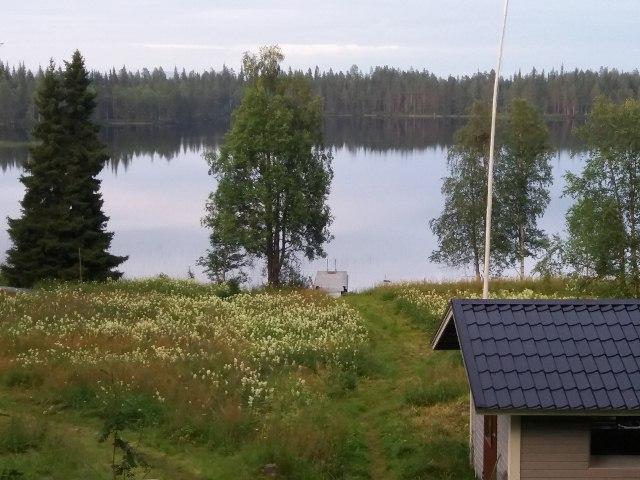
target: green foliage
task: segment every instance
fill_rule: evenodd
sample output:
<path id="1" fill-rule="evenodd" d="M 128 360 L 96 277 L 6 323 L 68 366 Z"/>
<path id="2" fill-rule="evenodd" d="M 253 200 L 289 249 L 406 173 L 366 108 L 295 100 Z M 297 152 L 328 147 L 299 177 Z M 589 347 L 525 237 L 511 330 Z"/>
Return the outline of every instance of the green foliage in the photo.
<path id="1" fill-rule="evenodd" d="M 552 181 L 547 128 L 541 114 L 523 100 L 517 99 L 512 102 L 504 131 L 500 133 L 501 144 L 496 147 L 496 158 L 492 232 L 492 270 L 499 274 L 504 268 L 520 264 L 520 277 L 524 279 L 524 259 L 538 254 L 547 244 L 546 234 L 537 227 L 537 221 L 543 214 L 550 199 L 548 189 Z M 438 241 L 438 248 L 429 256 L 432 261 L 455 267 L 471 266 L 478 281 L 481 276 L 481 266 L 484 262 L 485 223 L 490 129 L 490 113 L 486 104 L 476 103 L 466 126 L 457 133 L 455 143 L 448 152 L 448 176 L 444 178 L 442 189 L 444 204 L 441 215 L 430 221 L 430 226 Z"/>
<path id="2" fill-rule="evenodd" d="M 55 276 L 64 265 L 66 250 L 63 239 L 66 223 L 63 203 L 65 178 L 64 155 L 62 151 L 65 140 L 61 125 L 63 116 L 62 105 L 64 96 L 62 82 L 52 62 L 47 69 L 38 88 L 35 101 L 40 115 L 40 120 L 33 130 L 33 136 L 39 143 L 31 148 L 31 159 L 24 167 L 24 172 L 21 179 L 26 191 L 21 203 L 22 217 L 18 219 L 9 219 L 9 235 L 13 245 L 7 253 L 6 263 L 2 267 L 2 273 L 9 283 L 16 286 L 31 286 L 37 279 Z"/>
<path id="3" fill-rule="evenodd" d="M 335 398 L 341 397 L 357 388 L 358 380 L 358 373 L 354 370 L 334 370 L 329 376 L 328 381 L 329 389 L 328 393 L 330 397 Z"/>
<path id="4" fill-rule="evenodd" d="M 122 437 L 125 430 L 140 431 L 150 425 L 158 423 L 163 418 L 163 410 L 156 400 L 143 393 L 132 392 L 125 389 L 113 380 L 105 390 L 102 396 L 99 414 L 104 422 L 98 438 L 99 442 L 110 442 L 113 453 L 112 457 L 111 468 L 114 480 L 118 478 L 137 478 L 138 473 L 145 476 L 150 466 L 144 455 L 133 445 Z"/>
<path id="5" fill-rule="evenodd" d="M 640 101 L 628 100 L 621 104 L 615 104 L 601 98 L 596 104 L 585 125 L 579 131 L 587 146 L 589 152 L 586 164 L 580 176 L 568 174 L 566 193 L 576 201 L 566 214 L 569 237 L 566 247 L 566 258 L 578 273 L 588 276 L 614 277 L 637 293 L 640 289 L 640 116 Z"/>
<path id="6" fill-rule="evenodd" d="M 279 478 L 306 480 L 333 478 L 368 479 L 366 441 L 359 425 L 349 419 L 328 410 L 320 411 L 313 409 L 304 416 L 294 414 L 275 422 L 266 434 L 258 455 L 258 465 L 272 464 L 276 466 Z"/>
<path id="7" fill-rule="evenodd" d="M 80 52 L 76 50 L 70 62 L 65 62 L 65 68 L 62 79 L 64 96 L 64 113 L 60 127 L 64 129 L 66 140 L 64 147 L 65 164 L 64 207 L 69 210 L 68 229 L 73 241 L 69 246 L 78 258 L 73 258 L 72 252 L 66 252 L 69 263 L 65 270 L 57 273 L 58 278 L 69 279 L 77 279 L 79 270 L 80 280 L 99 281 L 118 278 L 123 274 L 114 269 L 128 258 L 109 254 L 113 233 L 105 231 L 108 219 L 102 210 L 103 202 L 100 190 L 101 181 L 98 176 L 108 159 L 104 146 L 98 138 L 99 127 L 93 123 L 92 116 L 96 105 L 95 101 L 96 93 L 92 88 L 90 79 Z"/>
<path id="8" fill-rule="evenodd" d="M 210 246 L 205 255 L 198 260 L 198 265 L 203 267 L 205 273 L 210 280 L 217 283 L 231 282 L 236 285 L 245 282 L 247 278 L 245 268 L 250 266 L 251 262 L 243 248 L 237 244 L 233 244 L 220 238 L 217 231 L 213 231 L 209 236 Z"/>
<path id="9" fill-rule="evenodd" d="M 411 445 L 406 446 L 401 452 L 408 457 L 400 478 L 408 480 L 429 480 L 433 479 L 452 480 L 474 479 L 473 474 L 469 472 L 467 442 L 443 436 L 437 438 L 430 442 L 415 442 L 415 446 Z"/>
<path id="10" fill-rule="evenodd" d="M 121 388 L 117 385 L 112 385 L 107 390 L 105 394 L 99 396 L 100 400 L 98 411 L 98 415 L 104 420 L 101 436 L 105 438 L 114 432 L 121 432 L 126 429 L 135 430 L 140 430 L 150 425 L 160 423 L 164 415 L 164 410 L 157 400 L 145 393 L 128 391 Z"/>
<path id="11" fill-rule="evenodd" d="M 430 337 L 423 327 L 438 321 L 451 297 L 478 297 L 482 288 L 479 282 L 461 282 L 390 285 L 339 299 L 360 312 L 369 343 L 351 369 L 310 358 L 292 369 L 278 362 L 264 367 L 269 382 L 276 379 L 273 401 L 254 409 L 234 404 L 235 398 L 201 409 L 197 405 L 193 382 L 187 391 L 189 369 L 167 371 L 171 364 L 162 363 L 156 368 L 125 362 L 111 362 L 113 368 L 125 367 L 121 375 L 127 384 L 105 380 L 103 369 L 81 374 L 86 365 L 70 366 L 58 361 L 44 367 L 32 364 L 23 368 L 46 373 L 44 384 L 17 381 L 11 389 L 0 389 L 0 411 L 12 417 L 0 416 L 0 438 L 15 437 L 20 453 L 0 454 L 0 475 L 11 471 L 22 472 L 25 478 L 61 480 L 76 478 L 106 479 L 127 471 L 144 476 L 138 454 L 144 451 L 144 460 L 151 465 L 146 478 L 175 478 L 187 480 L 214 478 L 260 479 L 267 470 L 278 472 L 276 478 L 301 479 L 473 479 L 468 460 L 468 386 L 459 352 L 432 352 L 427 345 Z M 540 280 L 495 280 L 495 293 L 507 298 L 574 298 L 578 296 L 620 297 L 624 293 L 616 282 L 599 279 L 588 281 L 551 277 Z M 170 295 L 173 280 L 155 279 L 136 287 L 132 281 L 85 285 L 89 304 L 111 291 L 127 305 L 150 294 L 153 285 Z M 32 315 L 39 311 L 55 314 L 66 336 L 89 338 L 82 322 L 64 327 L 62 317 L 88 312 L 79 306 L 80 295 L 66 295 L 72 302 L 54 301 L 48 292 L 23 297 L 19 302 L 40 302 Z M 5 315 L 0 329 L 9 322 L 14 329 L 24 317 L 24 309 L 17 314 Z M 129 320 L 135 325 L 149 320 L 149 310 L 137 311 Z M 249 318 L 264 314 L 265 305 L 257 303 L 243 315 Z M 52 416 L 43 437 L 38 436 L 44 410 Z M 15 417 L 23 425 L 10 430 L 24 433 L 5 435 L 9 420 Z M 291 390 L 300 376 L 306 380 L 304 391 L 296 395 Z M 95 434 L 103 428 L 112 433 L 104 443 L 97 443 Z M 201 391 L 204 399 L 210 399 L 215 390 L 207 380 Z M 10 378 L 9 371 L 18 365 L 2 363 L 3 379 Z M 155 295 L 152 303 L 166 313 L 171 310 Z M 133 443 L 116 443 L 114 462 L 114 432 Z M 181 281 L 178 288 L 206 288 Z M 42 343 L 41 328 L 35 330 L 35 340 Z M 107 342 L 114 341 L 112 326 L 107 333 Z M 124 350 L 122 338 L 112 344 Z M 195 318 L 191 317 L 179 323 L 188 326 Z M 218 350 L 204 344 L 206 353 Z M 201 328 L 201 341 L 209 335 Z M 99 310 L 101 319 L 110 310 Z M 153 394 L 162 389 L 162 400 Z M 22 345 L 29 335 L 20 334 Z M 74 284 L 66 292 L 76 292 Z M 74 374 L 61 376 L 70 369 Z"/>
<path id="12" fill-rule="evenodd" d="M 524 264 L 526 257 L 537 256 L 547 244 L 547 236 L 538 226 L 538 219 L 542 217 L 550 201 L 549 188 L 552 182 L 552 171 L 550 161 L 550 149 L 548 143 L 548 130 L 542 115 L 524 100 L 519 99 L 512 102 L 503 139 L 503 144 L 496 167 L 496 194 L 499 211 L 495 222 L 503 241 L 499 252 L 505 255 L 506 264 L 518 264 L 520 279 L 525 277 Z"/>
<path id="13" fill-rule="evenodd" d="M 566 269 L 567 263 L 565 259 L 565 248 L 564 241 L 559 235 L 555 234 L 549 240 L 545 246 L 543 253 L 533 270 L 532 273 L 540 275 L 544 279 L 546 279 L 562 277 Z"/>
<path id="14" fill-rule="evenodd" d="M 9 236 L 13 242 L 1 271 L 11 285 L 18 286 L 31 286 L 42 279 L 77 279 L 100 280 L 118 277 L 122 274 L 113 269 L 127 258 L 117 257 L 108 253 L 113 234 L 104 231 L 108 218 L 103 214 L 98 175 L 108 158 L 97 136 L 99 128 L 92 123 L 91 116 L 95 106 L 95 93 L 90 90 L 90 81 L 80 53 L 76 51 L 63 72 L 57 71 L 52 62 L 45 73 L 37 92 L 36 103 L 40 116 L 33 130 L 33 137 L 37 141 L 31 149 L 31 156 L 21 180 L 25 187 L 25 195 L 21 203 L 21 218 L 9 219 Z"/>
<path id="15" fill-rule="evenodd" d="M 308 81 L 302 76 L 286 77 L 280 74 L 279 63 L 283 59 L 279 49 L 273 47 L 262 49 L 259 57 L 245 55 L 244 65 L 249 81 L 242 102 L 234 114 L 231 127 L 219 152 L 208 152 L 207 157 L 213 174 L 218 181 L 217 190 L 210 196 L 205 224 L 213 230 L 212 247 L 205 262 L 217 278 L 224 278 L 225 269 L 237 270 L 247 258 L 257 258 L 266 260 L 267 277 L 269 285 L 279 285 L 282 280 L 282 270 L 300 253 L 310 259 L 324 255 L 323 244 L 330 239 L 328 229 L 331 219 L 327 199 L 332 176 L 330 165 L 332 155 L 319 146 L 321 139 L 321 106 L 319 98 L 313 95 Z"/>
<path id="16" fill-rule="evenodd" d="M 439 324 L 440 318 L 436 316 L 426 314 L 426 312 L 414 303 L 404 298 L 397 298 L 397 292 L 394 292 L 393 297 L 389 292 L 384 295 L 384 301 L 393 301 L 395 307 L 398 312 L 401 312 L 413 321 L 415 325 L 424 330 L 430 335 L 434 334 Z"/>
<path id="17" fill-rule="evenodd" d="M 98 411 L 100 405 L 97 391 L 94 385 L 91 385 L 87 380 L 80 380 L 78 381 L 67 385 L 62 388 L 57 396 L 58 403 L 66 407 L 77 409 L 85 409 L 94 411 Z"/>
<path id="18" fill-rule="evenodd" d="M 114 480 L 118 478 L 126 479 L 137 477 L 137 472 L 141 469 L 142 478 L 146 477 L 146 473 L 150 467 L 144 456 L 133 447 L 131 443 L 122 438 L 120 431 L 115 429 L 107 433 L 105 436 L 104 432 L 100 438 L 101 443 L 111 439 L 114 454 L 111 466 Z M 116 452 L 120 453 L 119 461 L 116 460 Z"/>
<path id="19" fill-rule="evenodd" d="M 484 248 L 486 197 L 486 186 L 489 150 L 490 130 L 490 112 L 485 104 L 477 102 L 472 109 L 468 123 L 456 135 L 455 145 L 448 151 L 448 176 L 444 178 L 441 190 L 444 198 L 444 205 L 440 216 L 429 221 L 429 226 L 438 240 L 438 247 L 430 256 L 431 261 L 457 267 L 472 265 L 476 279 L 480 279 L 480 269 L 483 262 Z"/>

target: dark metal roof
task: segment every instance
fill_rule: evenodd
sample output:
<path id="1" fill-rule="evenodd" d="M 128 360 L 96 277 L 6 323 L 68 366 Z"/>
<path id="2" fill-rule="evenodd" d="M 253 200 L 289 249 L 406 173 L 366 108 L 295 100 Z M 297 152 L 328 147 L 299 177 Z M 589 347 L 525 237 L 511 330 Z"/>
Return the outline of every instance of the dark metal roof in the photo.
<path id="1" fill-rule="evenodd" d="M 433 344 L 434 349 L 461 348 L 476 409 L 487 411 L 592 413 L 613 412 L 640 413 L 640 300 L 471 300 L 453 299 Z M 457 340 L 452 335 L 455 328 Z"/>

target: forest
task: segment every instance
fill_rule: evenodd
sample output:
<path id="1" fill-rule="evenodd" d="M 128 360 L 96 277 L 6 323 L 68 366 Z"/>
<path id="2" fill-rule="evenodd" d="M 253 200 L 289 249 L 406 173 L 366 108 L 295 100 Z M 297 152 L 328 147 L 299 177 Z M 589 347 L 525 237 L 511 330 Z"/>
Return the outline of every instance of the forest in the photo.
<path id="1" fill-rule="evenodd" d="M 191 125 L 205 123 L 227 123 L 232 112 L 239 104 L 246 81 L 246 73 L 228 68 L 198 72 L 175 69 L 168 73 L 161 68 L 131 71 L 123 67 L 105 72 L 92 71 L 90 76 L 97 93 L 95 120 L 103 125 L 134 124 L 155 124 Z M 317 67 L 306 72 L 289 70 L 284 75 L 305 77 L 310 81 L 313 92 L 322 97 L 325 116 L 397 116 L 415 117 L 465 116 L 476 99 L 490 99 L 492 72 L 479 72 L 472 75 L 442 78 L 426 70 L 404 70 L 388 67 L 376 67 L 365 73 L 354 66 L 347 72 L 322 71 Z M 566 71 L 562 68 L 548 72 L 532 70 L 528 73 L 518 73 L 502 80 L 501 106 L 503 110 L 516 98 L 522 98 L 534 105 L 546 115 L 572 119 L 589 113 L 594 99 L 601 95 L 615 102 L 640 97 L 640 71 L 624 72 L 613 69 Z M 36 116 L 33 99 L 36 86 L 44 70 L 32 71 L 22 65 L 14 67 L 0 62 L 0 125 L 30 128 Z"/>

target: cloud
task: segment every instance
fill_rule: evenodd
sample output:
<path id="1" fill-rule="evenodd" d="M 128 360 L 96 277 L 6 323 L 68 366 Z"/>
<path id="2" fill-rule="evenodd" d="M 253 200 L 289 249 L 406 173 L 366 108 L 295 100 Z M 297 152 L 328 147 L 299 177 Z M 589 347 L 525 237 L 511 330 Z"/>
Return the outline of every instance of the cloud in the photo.
<path id="1" fill-rule="evenodd" d="M 153 50 L 207 50 L 226 51 L 237 50 L 242 47 L 230 46 L 207 44 L 192 44 L 170 43 L 136 43 L 135 46 Z"/>
<path id="2" fill-rule="evenodd" d="M 350 44 L 333 44 L 329 43 L 307 44 L 284 43 L 280 45 L 285 55 L 305 56 L 328 55 L 353 54 L 396 51 L 402 48 L 398 45 L 364 45 L 352 43 Z M 208 44 L 178 43 L 137 43 L 135 46 L 153 50 L 175 50 L 198 51 L 204 50 L 217 51 L 256 51 L 261 45 L 226 45 Z"/>
<path id="3" fill-rule="evenodd" d="M 402 48 L 398 45 L 371 45 L 349 44 L 280 44 L 285 54 L 300 56 L 331 55 L 362 53 L 384 52 L 389 51 L 396 51 Z"/>

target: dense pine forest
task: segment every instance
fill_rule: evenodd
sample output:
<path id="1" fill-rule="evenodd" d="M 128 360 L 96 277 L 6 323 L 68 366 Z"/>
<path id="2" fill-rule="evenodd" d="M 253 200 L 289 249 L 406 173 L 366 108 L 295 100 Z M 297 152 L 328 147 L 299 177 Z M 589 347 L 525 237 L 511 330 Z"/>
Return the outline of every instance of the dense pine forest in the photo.
<path id="1" fill-rule="evenodd" d="M 239 102 L 246 79 L 244 73 L 224 67 L 220 71 L 190 72 L 174 70 L 168 73 L 161 68 L 133 72 L 124 68 L 106 73 L 92 72 L 91 76 L 97 91 L 96 120 L 103 124 L 195 124 L 205 122 L 226 122 Z M 403 70 L 387 67 L 376 67 L 366 74 L 354 66 L 347 72 L 322 72 L 316 67 L 315 71 L 289 71 L 285 75 L 303 75 L 310 79 L 314 92 L 323 98 L 325 115 L 334 116 L 380 115 L 385 116 L 458 116 L 467 114 L 475 99 L 489 98 L 492 73 L 488 72 L 466 76 L 441 78 L 425 70 Z M 614 69 L 561 71 L 519 73 L 503 80 L 501 100 L 504 107 L 515 98 L 524 98 L 541 109 L 546 115 L 573 118 L 589 112 L 594 98 L 601 95 L 616 101 L 640 97 L 640 71 L 621 72 Z M 36 84 L 44 72 L 33 72 L 22 66 L 16 68 L 0 63 L 0 124 L 27 127 L 32 124 L 35 114 L 33 100 Z"/>

